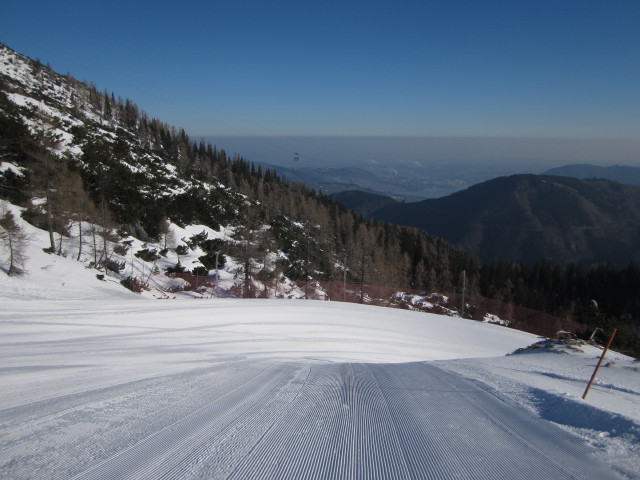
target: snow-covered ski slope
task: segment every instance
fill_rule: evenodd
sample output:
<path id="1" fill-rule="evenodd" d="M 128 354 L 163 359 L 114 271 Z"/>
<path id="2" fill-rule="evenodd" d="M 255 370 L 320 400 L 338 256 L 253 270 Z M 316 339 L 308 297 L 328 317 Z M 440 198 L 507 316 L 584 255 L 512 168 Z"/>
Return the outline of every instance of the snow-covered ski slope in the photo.
<path id="1" fill-rule="evenodd" d="M 424 364 L 322 364 L 283 363 L 236 365 L 235 371 L 210 367 L 155 381 L 105 389 L 100 399 L 75 396 L 73 403 L 56 400 L 63 412 L 33 426 L 38 432 L 38 445 L 45 452 L 33 460 L 38 470 L 14 468 L 18 478 L 52 478 L 37 474 L 57 467 L 55 478 L 98 479 L 140 478 L 239 478 L 290 479 L 313 478 L 330 479 L 489 478 L 568 478 L 601 479 L 618 478 L 606 466 L 591 459 L 588 449 L 579 440 L 549 423 L 537 421 L 521 409 L 505 405 L 489 393 L 435 367 Z M 77 428 L 62 438 L 47 434 L 48 428 L 73 423 Z M 17 413 L 28 418 L 28 407 Z"/>
<path id="2" fill-rule="evenodd" d="M 116 279 L 97 280 L 95 271 L 72 259 L 43 253 L 40 241 L 30 242 L 25 277 L 0 277 L 0 479 L 81 479 L 370 478 L 494 479 L 567 478 L 640 478 L 640 363 L 611 351 L 586 402 L 579 399 L 601 350 L 583 345 L 580 350 L 543 348 L 515 355 L 506 355 L 539 340 L 535 336 L 499 326 L 403 310 L 321 301 L 205 299 L 161 300 L 142 298 L 124 289 Z"/>
<path id="3" fill-rule="evenodd" d="M 625 478 L 633 478 L 638 432 L 632 419 L 610 415 L 611 427 L 627 429 L 604 449 L 591 450 L 576 428 L 570 433 L 543 419 L 523 401 L 477 381 L 483 371 L 509 369 L 508 359 L 527 357 L 503 355 L 538 340 L 535 336 L 498 326 L 415 312 L 329 302 L 278 300 L 158 300 L 113 298 L 109 300 L 29 300 L 4 297 L 0 313 L 2 390 L 0 394 L 0 477 L 9 479 L 64 478 L 355 478 Z M 444 367 L 477 373 L 467 380 L 424 361 L 438 359 Z M 638 397 L 639 388 L 630 384 L 626 395 Z M 511 390 L 518 384 L 517 378 L 507 384 Z M 554 354 L 561 363 L 568 355 Z M 616 471 L 611 461 L 623 465 Z"/>

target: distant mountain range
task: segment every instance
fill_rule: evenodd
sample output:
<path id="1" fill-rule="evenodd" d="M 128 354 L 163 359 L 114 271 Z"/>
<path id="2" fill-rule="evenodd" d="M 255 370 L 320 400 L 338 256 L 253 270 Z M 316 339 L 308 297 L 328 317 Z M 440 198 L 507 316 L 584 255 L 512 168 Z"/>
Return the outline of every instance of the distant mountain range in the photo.
<path id="1" fill-rule="evenodd" d="M 280 176 L 289 181 L 303 183 L 308 187 L 326 194 L 351 190 L 357 190 L 365 192 L 382 192 L 387 195 L 392 196 L 395 190 L 393 182 L 389 183 L 368 170 L 354 167 L 333 168 L 325 167 L 303 167 L 297 168 L 257 163 L 275 171 Z"/>
<path id="2" fill-rule="evenodd" d="M 379 167 L 368 166 L 364 168 L 354 167 L 343 167 L 287 166 L 256 163 L 270 169 L 290 181 L 303 183 L 308 187 L 328 195 L 349 206 L 362 215 L 367 215 L 379 207 L 375 196 L 385 196 L 397 201 L 411 202 L 434 198 L 445 197 L 492 178 L 517 173 L 488 165 L 485 172 L 469 165 L 432 165 L 425 167 L 406 165 Z M 563 176 L 581 179 L 597 178 L 620 182 L 629 185 L 640 186 L 640 167 L 622 166 L 611 166 L 605 167 L 583 164 L 573 164 L 546 170 L 543 175 Z M 360 195 L 358 191 L 368 193 L 372 196 Z"/>
<path id="3" fill-rule="evenodd" d="M 388 201 L 382 208 L 373 209 L 365 203 L 368 196 L 359 197 L 355 194 L 335 198 L 362 214 L 381 221 L 417 227 L 474 253 L 485 261 L 503 259 L 533 262 L 543 259 L 561 263 L 580 262 L 588 264 L 605 262 L 622 266 L 631 261 L 640 262 L 640 188 L 602 179 L 582 179 L 545 175 L 513 175 L 484 182 L 446 197 L 411 203 L 395 203 Z M 385 204 L 381 198 L 373 198 L 375 205 Z"/>
<path id="4" fill-rule="evenodd" d="M 543 173 L 549 175 L 564 176 L 582 179 L 595 178 L 606 179 L 630 185 L 640 186 L 640 167 L 624 166 L 610 166 L 604 167 L 585 164 L 572 164 L 561 167 L 553 168 Z"/>
<path id="5" fill-rule="evenodd" d="M 399 163 L 393 166 L 344 167 L 340 168 L 296 165 L 290 167 L 258 162 L 254 164 L 268 168 L 289 181 L 302 183 L 319 192 L 330 195 L 340 192 L 357 190 L 373 194 L 387 196 L 403 201 L 416 201 L 445 196 L 461 190 L 471 185 L 505 173 L 502 166 L 488 165 L 484 168 L 470 165 L 450 165 L 446 164 L 419 166 Z"/>

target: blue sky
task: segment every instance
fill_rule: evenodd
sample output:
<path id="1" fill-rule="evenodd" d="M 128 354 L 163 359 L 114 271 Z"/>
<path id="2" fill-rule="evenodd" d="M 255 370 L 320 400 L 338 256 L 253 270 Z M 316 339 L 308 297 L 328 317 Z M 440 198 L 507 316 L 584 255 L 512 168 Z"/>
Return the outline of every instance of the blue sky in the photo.
<path id="1" fill-rule="evenodd" d="M 67 1 L 63 2 L 4 0 L 0 20 L 0 40 L 15 50 L 50 64 L 57 71 L 95 82 L 98 88 L 135 101 L 147 114 L 184 128 L 192 137 L 224 135 L 293 136 L 297 135 L 570 138 L 625 138 L 640 143 L 640 2 L 636 0 L 442 1 L 235 1 L 179 2 Z"/>

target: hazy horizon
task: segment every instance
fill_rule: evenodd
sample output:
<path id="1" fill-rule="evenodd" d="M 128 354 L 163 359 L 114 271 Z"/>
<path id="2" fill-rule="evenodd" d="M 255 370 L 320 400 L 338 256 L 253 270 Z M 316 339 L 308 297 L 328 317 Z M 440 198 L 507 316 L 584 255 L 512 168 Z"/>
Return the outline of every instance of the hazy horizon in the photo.
<path id="1" fill-rule="evenodd" d="M 540 173 L 550 168 L 579 163 L 603 166 L 618 165 L 640 166 L 640 140 L 613 138 L 554 138 L 434 136 L 355 136 L 305 135 L 301 136 L 214 135 L 193 138 L 197 141 L 201 138 L 230 154 L 237 154 L 251 162 L 293 167 L 358 167 L 365 168 L 414 166 L 418 168 L 446 164 L 457 164 L 477 167 L 488 166 L 497 167 L 515 173 Z M 294 162 L 295 153 L 301 158 Z"/>

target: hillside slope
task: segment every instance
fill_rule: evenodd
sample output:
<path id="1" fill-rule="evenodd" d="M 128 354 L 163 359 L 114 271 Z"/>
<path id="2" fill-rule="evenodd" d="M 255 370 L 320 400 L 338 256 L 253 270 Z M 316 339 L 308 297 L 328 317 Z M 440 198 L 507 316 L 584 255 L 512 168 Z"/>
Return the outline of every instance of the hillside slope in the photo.
<path id="1" fill-rule="evenodd" d="M 128 233 L 145 242 L 166 238 L 168 221 L 180 226 L 203 225 L 216 231 L 229 227 L 229 234 L 223 242 L 213 242 L 211 237 L 198 239 L 205 254 L 196 264 L 179 266 L 206 275 L 214 266 L 216 251 L 239 259 L 243 266 L 242 276 L 274 280 L 278 278 L 334 280 L 346 272 L 351 282 L 371 283 L 394 278 L 397 286 L 409 287 L 414 281 L 415 271 L 403 261 L 407 255 L 442 274 L 439 289 L 453 290 L 451 279 L 459 278 L 461 268 L 477 265 L 476 258 L 416 229 L 390 227 L 365 222 L 328 197 L 277 176 L 271 169 L 253 165 L 238 155 L 230 155 L 210 144 L 192 141 L 185 131 L 148 116 L 134 104 L 63 75 L 0 45 L 0 197 L 27 209 L 23 216 L 33 225 L 51 230 L 49 250 L 60 253 L 60 238 L 70 235 L 70 226 L 86 222 L 107 228 L 109 234 Z M 187 247 L 178 237 L 166 243 L 161 250 Z M 366 172 L 344 170 L 341 174 L 364 177 Z M 104 258 L 95 258 L 96 265 L 104 263 Z"/>
<path id="2" fill-rule="evenodd" d="M 583 262 L 587 264 L 605 262 L 622 266 L 631 261 L 640 262 L 640 188 L 603 180 L 581 180 L 565 177 L 526 175 L 515 175 L 488 181 L 447 197 L 408 204 L 400 204 L 386 207 L 373 213 L 373 217 L 379 220 L 417 227 L 449 241 L 455 245 L 472 251 L 485 261 L 504 259 L 532 262 L 544 259 L 560 263 Z"/>
<path id="3" fill-rule="evenodd" d="M 388 206 L 397 204 L 397 201 L 390 197 L 357 190 L 350 190 L 332 194 L 331 198 L 347 207 L 356 213 L 365 217 L 369 216 L 374 212 Z"/>

